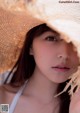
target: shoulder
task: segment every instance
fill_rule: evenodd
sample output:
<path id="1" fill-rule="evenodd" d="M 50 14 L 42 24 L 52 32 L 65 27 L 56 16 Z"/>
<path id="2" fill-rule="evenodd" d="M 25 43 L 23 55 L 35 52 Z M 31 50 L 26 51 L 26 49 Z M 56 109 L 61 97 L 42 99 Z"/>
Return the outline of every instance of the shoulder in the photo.
<path id="1" fill-rule="evenodd" d="M 0 103 L 4 103 L 3 104 L 5 103 L 7 104 L 11 103 L 11 102 L 19 88 L 14 88 L 8 84 L 0 86 Z"/>

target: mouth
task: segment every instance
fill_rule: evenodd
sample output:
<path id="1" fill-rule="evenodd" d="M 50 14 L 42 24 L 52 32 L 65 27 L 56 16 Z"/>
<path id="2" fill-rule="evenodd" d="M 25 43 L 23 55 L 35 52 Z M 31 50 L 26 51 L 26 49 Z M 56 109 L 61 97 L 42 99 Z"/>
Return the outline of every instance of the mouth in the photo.
<path id="1" fill-rule="evenodd" d="M 54 67 L 51 67 L 57 71 L 64 72 L 66 72 L 70 70 L 70 68 L 65 66 L 58 66 Z"/>

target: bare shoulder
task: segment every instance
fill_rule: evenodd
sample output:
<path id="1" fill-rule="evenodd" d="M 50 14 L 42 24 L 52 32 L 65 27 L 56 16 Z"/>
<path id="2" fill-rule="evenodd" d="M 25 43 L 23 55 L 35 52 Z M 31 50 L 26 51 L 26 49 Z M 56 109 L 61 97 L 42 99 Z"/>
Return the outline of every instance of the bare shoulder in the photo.
<path id="1" fill-rule="evenodd" d="M 12 100 L 16 93 L 18 89 L 17 87 L 17 89 L 12 87 L 8 84 L 0 86 L 0 103 L 3 104 L 1 103 L 5 104 L 3 103 L 7 104 L 11 103 Z"/>

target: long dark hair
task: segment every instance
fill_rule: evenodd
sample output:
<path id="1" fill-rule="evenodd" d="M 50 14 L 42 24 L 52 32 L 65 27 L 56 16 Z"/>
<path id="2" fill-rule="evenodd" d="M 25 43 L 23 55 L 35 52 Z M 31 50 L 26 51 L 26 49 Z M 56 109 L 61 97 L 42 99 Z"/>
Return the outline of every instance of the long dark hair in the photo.
<path id="1" fill-rule="evenodd" d="M 25 81 L 31 77 L 34 71 L 35 67 L 35 62 L 33 56 L 29 54 L 31 45 L 32 45 L 33 41 L 36 36 L 38 36 L 47 31 L 52 31 L 53 33 L 53 30 L 50 28 L 45 24 L 40 24 L 42 25 L 39 25 L 35 27 L 28 31 L 28 33 L 26 35 L 24 43 L 19 57 L 16 63 L 13 68 L 10 72 L 4 83 L 6 84 L 11 74 L 13 73 L 12 79 L 11 80 L 9 84 L 14 87 L 18 87 L 19 85 L 19 87 L 23 85 Z M 69 102 L 70 102 L 68 93 L 66 93 L 68 92 L 64 93 L 61 95 L 60 96 L 61 101 L 60 112 L 58 113 L 69 113 Z M 62 91 L 65 85 L 65 83 L 61 83 L 58 88 L 58 92 Z M 58 34 L 55 30 L 54 29 L 54 32 Z"/>

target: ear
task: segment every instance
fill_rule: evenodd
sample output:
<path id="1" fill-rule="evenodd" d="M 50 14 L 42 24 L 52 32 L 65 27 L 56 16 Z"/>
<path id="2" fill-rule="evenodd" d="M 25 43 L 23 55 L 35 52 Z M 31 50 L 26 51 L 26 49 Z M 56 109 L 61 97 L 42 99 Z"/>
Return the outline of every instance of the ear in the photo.
<path id="1" fill-rule="evenodd" d="M 30 51 L 29 54 L 32 55 L 33 55 L 33 49 L 34 48 L 30 47 Z"/>

